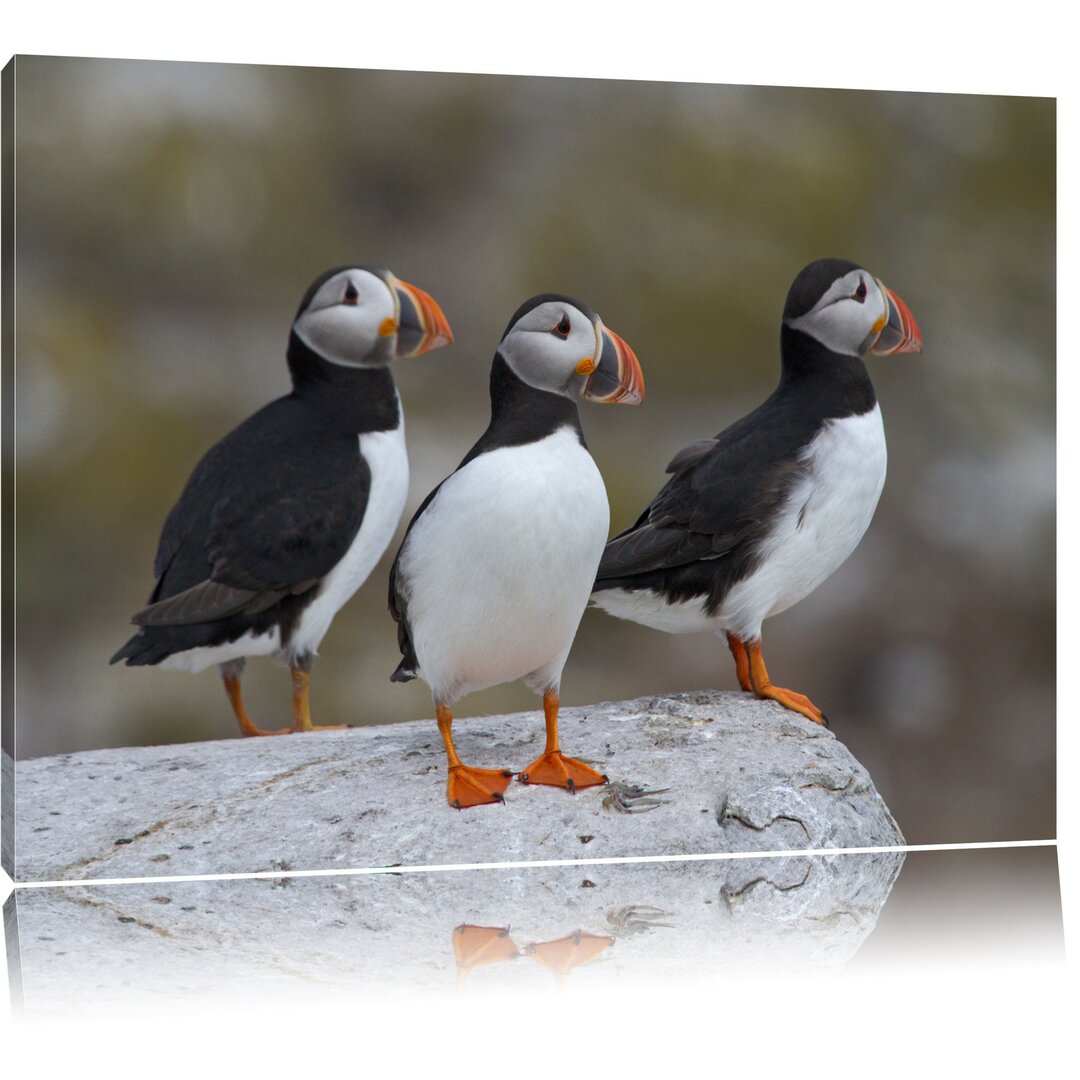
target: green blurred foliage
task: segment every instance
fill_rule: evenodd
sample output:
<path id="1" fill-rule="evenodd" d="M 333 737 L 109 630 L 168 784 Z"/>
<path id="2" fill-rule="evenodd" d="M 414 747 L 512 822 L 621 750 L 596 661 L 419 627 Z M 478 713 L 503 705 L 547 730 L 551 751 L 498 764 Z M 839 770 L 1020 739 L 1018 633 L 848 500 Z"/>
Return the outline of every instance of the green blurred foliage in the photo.
<path id="1" fill-rule="evenodd" d="M 901 294 L 920 320 L 927 348 L 922 357 L 871 361 L 890 440 L 890 476 L 876 520 L 855 557 L 811 598 L 766 626 L 767 655 L 776 681 L 811 694 L 873 775 L 911 842 L 1011 839 L 1053 836 L 1055 102 L 1036 99 L 41 58 L 17 60 L 17 435 L 13 449 L 17 481 L 18 749 L 23 757 L 87 748 L 234 736 L 236 730 L 216 676 L 107 667 L 149 589 L 158 529 L 192 467 L 209 445 L 264 402 L 288 389 L 283 353 L 291 316 L 309 280 L 327 267 L 353 261 L 384 265 L 436 295 L 455 329 L 455 347 L 399 366 L 414 476 L 407 515 L 463 455 L 487 422 L 487 366 L 508 316 L 527 295 L 550 289 L 580 295 L 633 344 L 646 372 L 647 401 L 640 410 L 583 408 L 583 424 L 610 491 L 613 531 L 627 525 L 663 482 L 663 465 L 684 444 L 716 432 L 761 400 L 777 381 L 779 316 L 790 280 L 806 261 L 831 254 L 857 259 Z M 312 690 L 320 722 L 383 723 L 432 714 L 425 687 L 388 683 L 398 655 L 384 596 L 394 546 L 327 635 Z M 564 700 L 577 703 L 708 685 L 736 688 L 727 650 L 713 637 L 663 635 L 587 612 L 564 677 Z M 287 675 L 257 661 L 245 679 L 253 715 L 271 727 L 288 715 Z M 465 700 L 461 714 L 535 707 L 526 690 L 510 685 Z"/>

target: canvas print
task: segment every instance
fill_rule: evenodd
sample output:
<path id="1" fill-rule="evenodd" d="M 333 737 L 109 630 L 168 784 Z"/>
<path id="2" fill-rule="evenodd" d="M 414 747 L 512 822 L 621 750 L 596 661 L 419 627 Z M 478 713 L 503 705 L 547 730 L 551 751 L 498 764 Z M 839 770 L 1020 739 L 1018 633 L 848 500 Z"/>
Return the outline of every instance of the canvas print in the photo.
<path id="1" fill-rule="evenodd" d="M 20 56 L 5 69 L 5 213 L 13 228 L 5 454 L 9 663 L 5 663 L 5 864 L 20 881 L 1049 839 L 1054 824 L 1054 413 L 1055 103 L 1052 99 Z"/>

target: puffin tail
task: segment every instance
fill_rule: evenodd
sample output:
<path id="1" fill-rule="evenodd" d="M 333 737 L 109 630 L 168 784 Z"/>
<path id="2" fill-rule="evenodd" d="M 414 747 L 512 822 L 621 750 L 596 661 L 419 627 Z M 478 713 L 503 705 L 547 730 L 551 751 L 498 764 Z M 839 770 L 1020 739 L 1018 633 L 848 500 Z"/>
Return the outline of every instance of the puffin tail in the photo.
<path id="1" fill-rule="evenodd" d="M 403 683 L 414 680 L 418 677 L 416 672 L 411 667 L 408 658 L 404 658 L 395 670 L 390 677 L 390 681 Z"/>
<path id="2" fill-rule="evenodd" d="M 110 665 L 123 660 L 130 666 L 153 665 L 159 663 L 174 651 L 165 646 L 141 629 L 119 649 L 109 660 Z"/>

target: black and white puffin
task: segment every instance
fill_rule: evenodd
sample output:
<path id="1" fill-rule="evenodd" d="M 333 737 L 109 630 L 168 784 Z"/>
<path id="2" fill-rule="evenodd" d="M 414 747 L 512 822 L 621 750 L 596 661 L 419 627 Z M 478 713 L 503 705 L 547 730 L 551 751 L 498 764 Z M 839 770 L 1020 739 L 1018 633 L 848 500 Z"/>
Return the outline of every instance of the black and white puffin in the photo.
<path id="1" fill-rule="evenodd" d="M 435 299 L 382 268 L 339 267 L 321 274 L 308 288 L 292 325 L 286 356 L 294 390 L 259 410 L 213 446 L 196 467 L 164 525 L 154 565 L 156 581 L 147 606 L 131 619 L 141 628 L 109 661 L 198 671 L 216 662 L 243 735 L 264 735 L 313 730 L 308 699 L 310 672 L 317 649 L 335 614 L 365 580 L 388 545 L 400 519 L 409 486 L 402 408 L 387 364 L 451 343 L 452 333 Z M 247 656 L 271 655 L 288 664 L 293 680 L 293 721 L 290 728 L 264 731 L 251 722 L 242 701 L 240 679 Z"/>
<path id="2" fill-rule="evenodd" d="M 543 696 L 547 740 L 544 753 L 520 773 L 521 781 L 573 789 L 604 783 L 605 777 L 582 762 L 561 755 L 557 725 L 561 673 L 588 600 L 610 524 L 605 484 L 585 445 L 577 409 L 578 399 L 637 405 L 645 389 L 640 366 L 631 348 L 583 302 L 549 293 L 528 300 L 514 313 L 495 353 L 490 376 L 491 420 L 487 429 L 454 472 L 427 497 L 410 524 L 390 575 L 390 605 L 404 659 L 391 677 L 396 682 L 422 677 L 431 689 L 448 759 L 448 802 L 457 808 L 501 801 L 512 771 L 474 768 L 461 763 L 451 739 L 451 706 L 465 694 L 519 678 Z"/>
<path id="3" fill-rule="evenodd" d="M 914 317 L 900 298 L 866 270 L 845 259 L 821 259 L 802 269 L 790 289 L 783 314 L 781 333 L 781 380 L 775 392 L 759 407 L 717 435 L 684 448 L 666 468 L 673 475 L 635 523 L 608 543 L 600 563 L 593 600 L 610 614 L 668 632 L 712 631 L 726 636 L 742 689 L 772 700 L 821 724 L 828 721 L 807 696 L 771 684 L 762 656 L 761 623 L 805 598 L 848 558 L 869 526 L 886 477 L 886 444 L 879 405 L 863 360 L 868 351 L 880 355 L 921 352 L 922 338 Z"/>

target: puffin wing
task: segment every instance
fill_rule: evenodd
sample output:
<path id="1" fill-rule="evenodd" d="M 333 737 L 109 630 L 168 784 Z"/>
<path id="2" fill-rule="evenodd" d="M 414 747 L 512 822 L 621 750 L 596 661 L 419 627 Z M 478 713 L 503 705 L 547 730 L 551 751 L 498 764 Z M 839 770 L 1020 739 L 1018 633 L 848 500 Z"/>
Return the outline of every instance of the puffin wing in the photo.
<path id="1" fill-rule="evenodd" d="M 390 571 L 388 603 L 389 612 L 396 624 L 399 649 L 403 658 L 390 677 L 394 682 L 405 682 L 416 678 L 419 663 L 412 641 L 407 611 L 408 599 L 408 584 L 400 569 L 400 562 L 412 529 L 442 487 L 444 480 L 433 489 L 423 501 L 411 519 Z"/>
<path id="2" fill-rule="evenodd" d="M 624 578 L 722 558 L 755 543 L 766 533 L 770 516 L 784 500 L 801 468 L 798 452 L 801 442 L 768 402 L 714 438 L 702 440 L 681 450 L 666 469 L 673 475 L 634 524 L 607 543 L 598 571 L 597 588 Z"/>
<path id="3" fill-rule="evenodd" d="M 193 474 L 165 525 L 155 563 L 157 582 L 149 604 L 131 620 L 142 626 L 180 625 L 212 621 L 240 613 L 258 614 L 286 596 L 309 590 L 344 557 L 362 522 L 370 490 L 371 470 L 359 452 L 355 436 L 292 436 L 290 425 L 263 426 L 263 436 L 273 430 L 275 438 L 261 437 L 243 425 L 209 452 Z"/>

